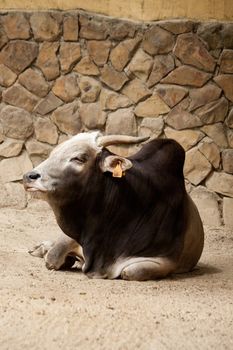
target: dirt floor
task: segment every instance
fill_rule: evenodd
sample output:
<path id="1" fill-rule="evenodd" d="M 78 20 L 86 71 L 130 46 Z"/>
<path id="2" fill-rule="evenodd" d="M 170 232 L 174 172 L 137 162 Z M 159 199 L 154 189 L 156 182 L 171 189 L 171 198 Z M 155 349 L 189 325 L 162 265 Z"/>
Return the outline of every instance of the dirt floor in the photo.
<path id="1" fill-rule="evenodd" d="M 140 349 L 144 350 L 181 349 L 233 349 L 233 232 L 225 229 L 206 228 L 206 240 L 205 249 L 200 263 L 196 270 L 190 274 L 175 276 L 165 280 L 144 282 L 130 282 L 119 280 L 90 280 L 78 271 L 51 271 L 47 270 L 42 259 L 30 256 L 27 252 L 34 244 L 48 238 L 55 238 L 59 230 L 52 213 L 41 201 L 33 201 L 26 210 L 0 209 L 0 235 L 1 239 L 0 254 L 1 273 L 0 286 L 0 349 L 20 350 L 33 349 L 60 349 L 115 350 Z"/>

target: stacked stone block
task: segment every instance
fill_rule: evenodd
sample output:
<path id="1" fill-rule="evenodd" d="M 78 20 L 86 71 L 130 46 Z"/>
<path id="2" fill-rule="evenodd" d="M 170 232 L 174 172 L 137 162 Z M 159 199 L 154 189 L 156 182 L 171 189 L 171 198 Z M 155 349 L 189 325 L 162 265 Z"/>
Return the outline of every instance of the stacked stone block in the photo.
<path id="1" fill-rule="evenodd" d="M 233 23 L 200 23 L 187 20 L 177 20 L 142 23 L 110 18 L 78 11 L 66 12 L 49 11 L 45 12 L 1 12 L 0 18 L 0 206 L 8 206 L 25 207 L 27 202 L 22 185 L 22 174 L 46 158 L 54 146 L 79 132 L 98 129 L 107 134 L 147 135 L 151 137 L 166 137 L 176 139 L 186 150 L 186 159 L 184 172 L 188 190 L 199 208 L 205 224 L 233 226 L 232 214 L 233 210 Z M 137 151 L 137 146 L 129 148 L 115 147 L 111 149 L 124 155 Z"/>

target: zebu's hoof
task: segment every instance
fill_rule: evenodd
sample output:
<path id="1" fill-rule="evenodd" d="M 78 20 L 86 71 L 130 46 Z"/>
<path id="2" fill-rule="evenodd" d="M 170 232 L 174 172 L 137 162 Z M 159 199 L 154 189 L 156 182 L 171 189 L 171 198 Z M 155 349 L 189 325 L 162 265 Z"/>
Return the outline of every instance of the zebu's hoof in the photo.
<path id="1" fill-rule="evenodd" d="M 42 242 L 36 245 L 31 249 L 28 252 L 33 256 L 41 258 L 44 258 L 45 256 L 52 247 L 53 247 L 54 243 L 50 241 L 42 241 Z"/>

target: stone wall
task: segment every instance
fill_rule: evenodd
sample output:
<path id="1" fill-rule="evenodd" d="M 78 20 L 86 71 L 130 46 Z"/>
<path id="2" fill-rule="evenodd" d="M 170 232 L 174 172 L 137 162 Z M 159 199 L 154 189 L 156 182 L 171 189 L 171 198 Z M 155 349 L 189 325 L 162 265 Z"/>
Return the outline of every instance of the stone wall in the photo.
<path id="1" fill-rule="evenodd" d="M 22 174 L 47 157 L 53 147 L 68 137 L 82 131 L 99 129 L 108 134 L 117 133 L 132 135 L 147 135 L 153 137 L 167 137 L 176 139 L 186 149 L 185 176 L 188 190 L 199 207 L 204 223 L 217 226 L 225 224 L 233 227 L 233 38 L 233 23 L 199 23 L 188 20 L 175 20 L 143 23 L 121 20 L 90 14 L 80 11 L 62 12 L 48 11 L 44 12 L 1 12 L 0 20 L 0 206 L 8 206 L 25 207 L 27 202 L 21 182 Z M 113 148 L 114 151 L 127 155 L 137 150 L 136 146 L 129 148 Z"/>

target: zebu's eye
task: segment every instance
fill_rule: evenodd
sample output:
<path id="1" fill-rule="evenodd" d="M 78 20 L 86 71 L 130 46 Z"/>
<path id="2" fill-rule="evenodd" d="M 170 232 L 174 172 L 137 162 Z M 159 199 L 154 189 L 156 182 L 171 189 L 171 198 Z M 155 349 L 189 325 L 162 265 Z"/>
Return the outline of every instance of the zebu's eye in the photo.
<path id="1" fill-rule="evenodd" d="M 86 154 L 83 154 L 76 156 L 70 159 L 71 162 L 75 162 L 79 164 L 82 164 L 86 162 L 88 158 Z"/>

